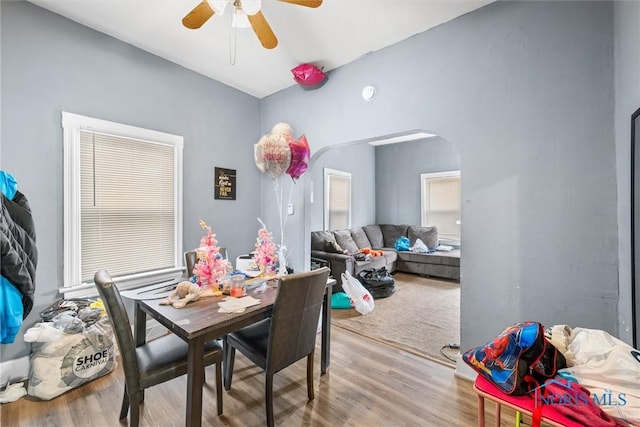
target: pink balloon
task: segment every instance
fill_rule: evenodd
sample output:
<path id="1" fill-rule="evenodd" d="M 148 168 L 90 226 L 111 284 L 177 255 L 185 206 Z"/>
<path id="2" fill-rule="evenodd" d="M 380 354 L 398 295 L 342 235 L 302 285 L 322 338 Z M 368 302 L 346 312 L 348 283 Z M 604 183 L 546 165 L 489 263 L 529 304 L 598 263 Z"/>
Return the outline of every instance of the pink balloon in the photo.
<path id="1" fill-rule="evenodd" d="M 310 150 L 308 142 L 305 135 L 303 135 L 296 141 L 289 142 L 289 146 L 291 154 L 291 159 L 290 164 L 286 172 L 288 174 L 295 180 L 297 179 L 307 170 L 310 157 Z"/>
<path id="2" fill-rule="evenodd" d="M 302 64 L 295 67 L 291 70 L 295 81 L 304 88 L 311 89 L 315 89 L 322 86 L 327 81 L 327 75 L 319 68 L 311 64 Z"/>

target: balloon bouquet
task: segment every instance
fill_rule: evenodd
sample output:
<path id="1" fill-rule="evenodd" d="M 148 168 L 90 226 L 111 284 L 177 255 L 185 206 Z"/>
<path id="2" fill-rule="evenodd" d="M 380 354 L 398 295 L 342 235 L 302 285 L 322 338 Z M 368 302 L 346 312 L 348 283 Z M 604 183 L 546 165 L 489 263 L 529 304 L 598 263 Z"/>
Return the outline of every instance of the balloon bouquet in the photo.
<path id="1" fill-rule="evenodd" d="M 310 157 L 310 147 L 304 134 L 297 141 L 290 126 L 285 123 L 278 123 L 272 128 L 271 132 L 263 136 L 254 147 L 254 155 L 256 165 L 260 171 L 269 175 L 272 179 L 280 221 L 280 243 L 278 251 L 279 266 L 277 271 L 282 275 L 287 274 L 286 263 L 286 248 L 284 242 L 284 233 L 287 217 L 283 212 L 283 193 L 282 176 L 286 173 L 291 177 L 294 183 L 302 176 L 307 169 Z M 289 201 L 291 200 L 293 186 L 290 186 Z"/>

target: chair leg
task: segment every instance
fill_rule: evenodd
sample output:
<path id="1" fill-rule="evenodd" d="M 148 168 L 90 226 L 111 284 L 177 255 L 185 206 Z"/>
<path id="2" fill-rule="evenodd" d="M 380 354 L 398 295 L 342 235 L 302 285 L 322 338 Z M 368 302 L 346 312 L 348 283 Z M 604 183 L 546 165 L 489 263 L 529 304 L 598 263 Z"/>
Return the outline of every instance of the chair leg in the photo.
<path id="1" fill-rule="evenodd" d="M 274 427 L 273 397 L 273 373 L 266 373 L 265 384 L 265 397 L 266 407 L 267 427 Z"/>
<path id="2" fill-rule="evenodd" d="M 121 420 L 126 418 L 128 414 L 129 410 L 129 398 L 126 386 L 125 387 L 123 395 L 123 399 L 121 407 L 121 410 L 119 418 Z"/>
<path id="3" fill-rule="evenodd" d="M 235 348 L 225 344 L 224 351 L 223 369 L 224 373 L 224 386 L 225 390 L 229 391 L 231 387 L 232 378 L 234 366 L 235 354 Z"/>
<path id="4" fill-rule="evenodd" d="M 478 427 L 485 427 L 485 422 L 484 397 L 480 395 L 477 395 L 478 405 L 477 404 L 478 415 L 477 413 L 478 421 Z"/>
<path id="5" fill-rule="evenodd" d="M 223 410 L 222 384 L 223 381 L 222 376 L 222 361 L 215 362 L 216 376 L 215 380 L 216 384 L 216 396 L 217 400 L 216 404 L 217 408 L 217 414 L 222 416 Z"/>
<path id="6" fill-rule="evenodd" d="M 314 352 L 311 352 L 307 357 L 307 381 L 308 397 L 309 401 L 314 399 L 314 381 L 313 374 L 314 356 Z"/>
<path id="7" fill-rule="evenodd" d="M 129 398 L 130 409 L 129 422 L 129 427 L 138 427 L 139 423 L 141 396 L 140 392 L 138 393 L 133 393 Z"/>

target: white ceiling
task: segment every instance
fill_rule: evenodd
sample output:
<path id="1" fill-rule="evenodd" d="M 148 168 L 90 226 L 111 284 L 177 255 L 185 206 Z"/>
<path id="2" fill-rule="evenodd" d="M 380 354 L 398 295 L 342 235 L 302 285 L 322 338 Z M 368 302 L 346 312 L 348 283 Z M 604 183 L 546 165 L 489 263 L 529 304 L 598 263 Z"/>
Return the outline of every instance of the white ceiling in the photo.
<path id="1" fill-rule="evenodd" d="M 29 0 L 35 4 L 140 48 L 254 96 L 261 98 L 295 84 L 290 70 L 300 63 L 312 63 L 328 71 L 352 61 L 366 54 L 393 44 L 494 1 L 371 0 L 325 0 L 319 8 L 314 9 L 274 0 L 263 0 L 261 10 L 279 40 L 278 46 L 271 50 L 264 49 L 251 29 L 236 29 L 235 65 L 231 65 L 230 58 L 234 50 L 231 43 L 231 7 L 222 15 L 215 15 L 198 30 L 189 30 L 182 26 L 181 19 L 201 0 Z"/>

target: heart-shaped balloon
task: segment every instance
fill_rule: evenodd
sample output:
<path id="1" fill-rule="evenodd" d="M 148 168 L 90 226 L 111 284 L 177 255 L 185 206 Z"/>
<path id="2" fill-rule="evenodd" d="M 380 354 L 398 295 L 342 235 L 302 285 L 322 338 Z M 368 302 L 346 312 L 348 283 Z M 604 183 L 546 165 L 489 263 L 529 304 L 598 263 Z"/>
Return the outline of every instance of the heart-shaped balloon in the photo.
<path id="1" fill-rule="evenodd" d="M 303 135 L 296 141 L 289 142 L 289 147 L 291 155 L 290 165 L 286 171 L 294 180 L 299 179 L 302 174 L 307 170 L 310 157 L 310 148 L 305 135 Z"/>

